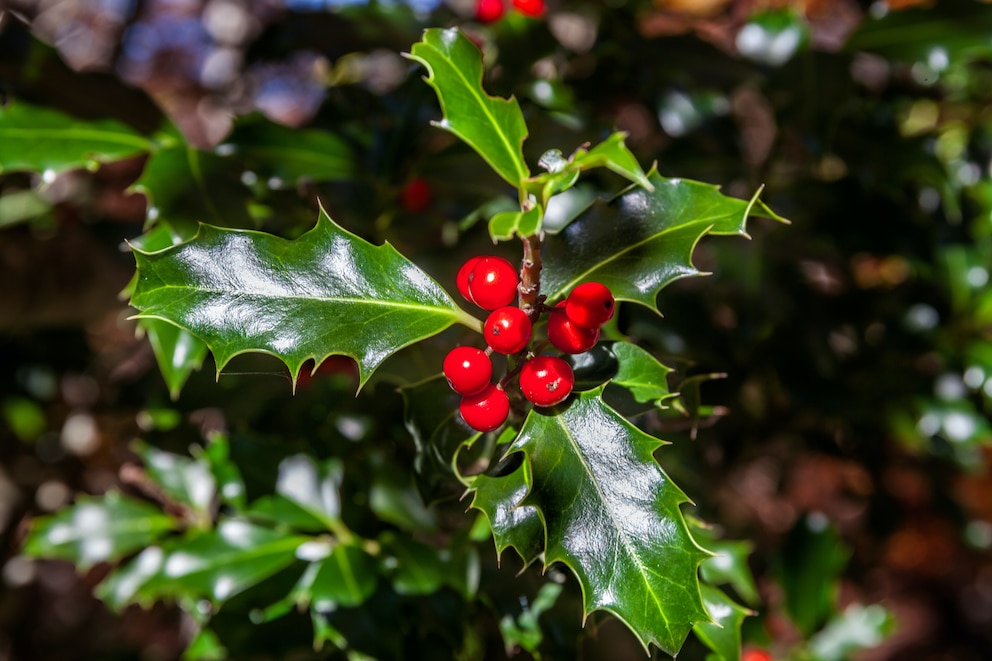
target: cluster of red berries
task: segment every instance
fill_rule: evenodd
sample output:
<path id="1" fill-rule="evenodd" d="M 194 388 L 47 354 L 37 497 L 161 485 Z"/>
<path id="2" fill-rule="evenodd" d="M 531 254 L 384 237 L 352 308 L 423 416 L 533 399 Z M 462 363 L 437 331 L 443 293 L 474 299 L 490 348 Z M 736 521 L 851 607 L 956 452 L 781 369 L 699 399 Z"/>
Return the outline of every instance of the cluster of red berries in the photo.
<path id="1" fill-rule="evenodd" d="M 495 22 L 502 18 L 506 11 L 506 0 L 476 0 L 476 16 L 479 21 L 486 23 Z M 544 0 L 511 0 L 510 4 L 513 9 L 528 17 L 538 18 L 544 15 L 546 8 Z"/>
<path id="2" fill-rule="evenodd" d="M 509 399 L 502 385 L 492 384 L 493 368 L 489 355 L 493 352 L 509 355 L 521 353 L 530 343 L 533 326 L 532 318 L 522 308 L 511 305 L 517 294 L 519 279 L 517 272 L 507 260 L 493 255 L 470 258 L 459 270 L 456 278 L 459 291 L 467 300 L 490 312 L 484 324 L 483 334 L 488 346 L 487 350 L 464 346 L 457 347 L 448 353 L 443 363 L 443 372 L 451 388 L 463 397 L 458 410 L 467 424 L 478 431 L 491 431 L 502 425 L 509 413 Z M 547 334 L 549 342 L 559 351 L 570 354 L 582 353 L 592 348 L 598 340 L 601 326 L 613 317 L 615 305 L 614 297 L 605 285 L 592 282 L 577 286 L 564 301 L 551 308 L 540 307 L 538 312 L 549 311 Z M 526 399 L 537 407 L 554 406 L 568 397 L 574 385 L 574 376 L 568 363 L 559 357 L 540 355 L 526 358 L 519 370 L 520 389 Z"/>

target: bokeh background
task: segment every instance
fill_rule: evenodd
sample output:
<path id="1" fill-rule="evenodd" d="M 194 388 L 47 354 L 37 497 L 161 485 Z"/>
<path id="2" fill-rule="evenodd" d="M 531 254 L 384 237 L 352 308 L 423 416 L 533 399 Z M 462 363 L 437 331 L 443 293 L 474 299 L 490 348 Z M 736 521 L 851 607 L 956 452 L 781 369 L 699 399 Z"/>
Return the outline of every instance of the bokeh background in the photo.
<path id="1" fill-rule="evenodd" d="M 0 6 L 0 103 L 29 102 L 85 119 L 116 119 L 148 135 L 165 130 L 204 155 L 207 201 L 185 189 L 179 165 L 136 188 L 146 155 L 64 172 L 8 172 L 0 177 L 0 660 L 171 659 L 180 657 L 197 628 L 187 612 L 169 603 L 111 613 L 91 592 L 109 567 L 78 571 L 69 562 L 31 559 L 20 550 L 31 519 L 115 487 L 141 496 L 133 439 L 181 453 L 217 431 L 231 435 L 233 457 L 260 493 L 279 458 L 297 450 L 342 459 L 349 526 L 373 532 L 425 511 L 445 534 L 470 522 L 457 502 L 387 514 L 381 497 L 415 498 L 408 473 L 413 449 L 403 427 L 402 402 L 387 379 L 355 399 L 355 376 L 348 361 L 331 361 L 295 394 L 276 361 L 247 356 L 216 380 L 209 358 L 174 400 L 121 295 L 134 271 L 125 245 L 155 216 L 240 224 L 294 237 L 313 224 L 318 195 L 339 222 L 376 243 L 386 238 L 446 284 L 465 256 L 491 249 L 480 220 L 505 191 L 479 158 L 428 124 L 440 114 L 418 66 L 402 57 L 427 26 L 460 25 L 483 47 L 489 93 L 518 96 L 532 131 L 525 148 L 531 163 L 547 148 L 569 149 L 620 128 L 643 165 L 657 164 L 660 173 L 719 184 L 727 194 L 748 198 L 761 185 L 765 202 L 793 223 L 752 222 L 750 240 L 707 239 L 697 248 L 696 265 L 713 275 L 675 283 L 659 297 L 663 319 L 633 308 L 621 310 L 620 328 L 675 368 L 685 391 L 696 393 L 685 416 L 649 418 L 644 425 L 675 444 L 665 469 L 728 538 L 748 540 L 760 599 L 743 629 L 747 648 L 767 648 L 778 658 L 977 661 L 992 657 L 992 429 L 988 417 L 992 396 L 992 4 L 959 0 L 666 0 L 550 1 L 539 19 L 511 11 L 496 22 L 479 21 L 473 0 L 380 2 L 315 0 L 5 0 Z M 372 642 L 363 653 L 387 658 L 493 658 L 528 653 L 499 630 L 500 613 L 519 614 L 546 579 L 533 569 L 512 581 L 513 561 L 498 571 L 490 541 L 476 542 L 487 603 L 468 606 L 450 589 L 416 601 L 379 599 L 349 625 L 357 638 L 398 638 L 378 652 Z M 325 182 L 228 168 L 225 142 L 238 127 L 260 118 L 287 128 L 331 131 L 355 154 L 347 180 Z M 580 632 L 576 585 L 566 580 L 562 597 L 541 619 L 546 658 L 644 658 L 623 626 L 605 619 Z M 232 659 L 334 658 L 334 651 L 312 652 L 307 618 L 290 618 L 278 630 L 248 631 L 234 606 L 214 624 Z M 588 200 L 618 184 L 607 177 L 577 189 Z M 690 641 L 681 658 L 704 658 L 700 644 Z"/>

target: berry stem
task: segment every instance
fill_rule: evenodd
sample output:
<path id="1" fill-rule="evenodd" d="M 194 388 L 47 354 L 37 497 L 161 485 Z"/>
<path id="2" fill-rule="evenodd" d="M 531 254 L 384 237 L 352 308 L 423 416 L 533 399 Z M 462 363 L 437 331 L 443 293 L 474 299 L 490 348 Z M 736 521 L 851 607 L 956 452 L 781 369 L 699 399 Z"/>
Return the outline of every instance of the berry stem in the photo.
<path id="1" fill-rule="evenodd" d="M 539 300 L 540 286 L 540 274 L 542 267 L 541 256 L 540 252 L 544 236 L 540 234 L 523 238 L 523 258 L 520 273 L 520 283 L 518 287 L 519 297 L 519 307 L 525 311 L 534 323 L 541 314 L 541 304 Z"/>

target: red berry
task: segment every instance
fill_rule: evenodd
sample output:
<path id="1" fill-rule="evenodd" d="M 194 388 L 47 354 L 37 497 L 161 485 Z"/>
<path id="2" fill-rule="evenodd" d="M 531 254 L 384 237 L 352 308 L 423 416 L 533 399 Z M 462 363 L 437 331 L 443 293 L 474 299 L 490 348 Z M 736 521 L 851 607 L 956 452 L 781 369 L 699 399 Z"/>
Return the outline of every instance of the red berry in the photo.
<path id="1" fill-rule="evenodd" d="M 544 15 L 546 9 L 544 0 L 512 0 L 513 7 L 524 15 L 535 18 L 538 18 Z"/>
<path id="2" fill-rule="evenodd" d="M 456 284 L 459 291 L 464 298 L 469 301 L 474 303 L 468 288 L 469 281 L 469 277 L 474 267 L 482 258 L 479 256 L 475 256 L 466 261 L 460 268 L 456 276 Z"/>
<path id="3" fill-rule="evenodd" d="M 492 256 L 484 256 L 475 264 L 468 276 L 468 290 L 470 294 L 470 299 L 483 309 L 492 310 L 509 305 L 516 297 L 519 278 L 517 271 L 510 262 L 503 258 Z"/>
<path id="4" fill-rule="evenodd" d="M 741 661 L 773 661 L 772 655 L 768 652 L 762 649 L 753 648 L 744 651 L 741 656 Z"/>
<path id="5" fill-rule="evenodd" d="M 520 374 L 520 388 L 525 397 L 536 406 L 545 407 L 556 405 L 568 397 L 574 385 L 574 377 L 571 367 L 561 358 L 550 356 L 538 356 L 524 364 Z"/>
<path id="6" fill-rule="evenodd" d="M 490 384 L 482 391 L 474 395 L 463 397 L 459 406 L 459 411 L 466 424 L 480 432 L 486 432 L 494 430 L 503 424 L 508 416 L 509 410 L 509 399 L 505 392 L 499 389 L 494 384 Z"/>
<path id="7" fill-rule="evenodd" d="M 477 348 L 465 346 L 461 346 L 453 349 L 448 353 L 443 362 L 443 372 L 452 390 L 461 395 L 472 395 L 481 392 L 491 382 L 493 371 L 491 360 L 485 352 Z"/>
<path id="8" fill-rule="evenodd" d="M 583 353 L 591 349 L 598 341 L 600 332 L 599 328 L 586 328 L 573 323 L 568 318 L 564 310 L 565 302 L 563 301 L 556 306 L 556 311 L 552 311 L 548 317 L 547 336 L 553 346 L 564 353 L 575 354 Z"/>
<path id="9" fill-rule="evenodd" d="M 423 212 L 430 204 L 432 200 L 432 192 L 430 184 L 425 180 L 418 177 L 410 181 L 402 190 L 400 194 L 400 201 L 403 208 L 406 212 L 413 213 Z"/>
<path id="10" fill-rule="evenodd" d="M 532 334 L 532 324 L 527 314 L 519 308 L 507 306 L 498 309 L 490 313 L 484 325 L 483 334 L 489 346 L 498 353 L 510 355 L 519 352 L 527 346 Z"/>
<path id="11" fill-rule="evenodd" d="M 497 21 L 503 16 L 505 9 L 503 0 L 478 0 L 476 7 L 476 16 L 478 20 L 484 23 L 489 23 Z"/>
<path id="12" fill-rule="evenodd" d="M 569 319 L 573 323 L 586 328 L 598 328 L 613 317 L 615 309 L 615 302 L 611 291 L 604 285 L 594 282 L 589 282 L 577 286 L 569 295 L 566 301 L 565 311 Z"/>

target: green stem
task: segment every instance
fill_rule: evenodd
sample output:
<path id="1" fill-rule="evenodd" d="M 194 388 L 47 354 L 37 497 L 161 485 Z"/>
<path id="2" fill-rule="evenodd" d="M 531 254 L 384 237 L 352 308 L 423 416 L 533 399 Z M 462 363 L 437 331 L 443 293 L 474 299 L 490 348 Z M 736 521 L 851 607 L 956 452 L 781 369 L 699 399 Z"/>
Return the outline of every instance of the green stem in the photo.
<path id="1" fill-rule="evenodd" d="M 459 307 L 456 321 L 461 324 L 480 334 L 483 334 L 483 322 Z"/>

